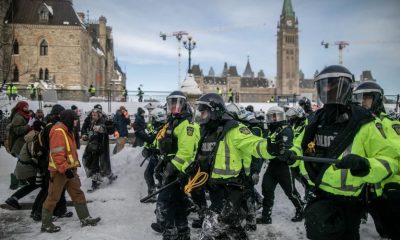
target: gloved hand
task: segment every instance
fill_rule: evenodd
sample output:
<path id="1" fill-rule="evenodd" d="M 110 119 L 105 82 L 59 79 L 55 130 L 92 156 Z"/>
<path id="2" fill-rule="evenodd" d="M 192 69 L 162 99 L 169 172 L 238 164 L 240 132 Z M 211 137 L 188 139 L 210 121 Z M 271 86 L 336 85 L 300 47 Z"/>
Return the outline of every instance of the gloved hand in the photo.
<path id="1" fill-rule="evenodd" d="M 69 168 L 69 170 L 68 168 L 65 172 L 66 177 L 69 179 L 70 179 L 74 178 L 74 174 L 73 170 Z"/>
<path id="2" fill-rule="evenodd" d="M 296 157 L 296 153 L 294 151 L 286 149 L 287 150 L 283 150 L 280 152 L 280 156 L 278 156 L 278 159 L 285 162 L 289 165 L 290 165 L 294 164 L 296 160 L 295 155 Z"/>
<path id="3" fill-rule="evenodd" d="M 258 173 L 253 173 L 251 177 L 253 185 L 257 185 L 259 181 L 260 177 Z"/>
<path id="4" fill-rule="evenodd" d="M 170 162 L 168 162 L 163 172 L 163 183 L 166 184 L 167 184 L 172 181 L 178 176 L 179 172 L 174 165 Z"/>
<path id="5" fill-rule="evenodd" d="M 370 166 L 369 161 L 365 158 L 358 155 L 352 154 L 350 154 L 345 156 L 339 161 L 334 165 L 338 168 L 343 169 L 350 169 L 350 171 L 353 176 L 362 177 L 367 175 L 370 171 Z"/>
<path id="6" fill-rule="evenodd" d="M 88 136 L 86 135 L 82 135 L 81 137 L 83 141 L 88 141 Z"/>

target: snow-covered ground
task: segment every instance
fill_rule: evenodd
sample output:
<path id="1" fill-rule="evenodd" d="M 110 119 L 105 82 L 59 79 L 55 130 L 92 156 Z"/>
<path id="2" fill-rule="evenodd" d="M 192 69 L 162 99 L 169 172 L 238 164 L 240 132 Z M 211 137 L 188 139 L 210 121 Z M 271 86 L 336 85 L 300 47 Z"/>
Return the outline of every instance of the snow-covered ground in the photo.
<path id="1" fill-rule="evenodd" d="M 114 173 L 118 175 L 118 179 L 110 185 L 104 183 L 100 189 L 92 193 L 86 193 L 87 199 L 91 201 L 88 205 L 92 216 L 100 216 L 102 220 L 98 226 L 81 228 L 75 212 L 73 218 L 60 219 L 55 223 L 62 227 L 61 232 L 52 234 L 40 232 L 40 223 L 33 221 L 29 216 L 31 210 L 8 210 L 0 209 L 0 239 L 30 240 L 77 239 L 93 240 L 104 239 L 150 240 L 163 239 L 160 235 L 151 230 L 150 225 L 155 219 L 154 212 L 155 204 L 142 204 L 138 200 L 146 195 L 147 189 L 143 176 L 146 165 L 139 167 L 142 158 L 141 153 L 141 148 L 133 148 L 127 145 L 119 154 L 112 156 L 112 166 Z M 258 240 L 265 239 L 306 239 L 304 226 L 303 222 L 293 224 L 290 220 L 294 213 L 294 208 L 279 186 L 276 190 L 275 205 L 273 211 L 273 223 L 267 226 L 259 225 L 256 232 L 250 234 L 250 239 Z M 14 191 L 9 190 L 10 174 L 14 169 L 16 160 L 11 157 L 2 147 L 0 153 L 0 201 L 4 202 Z M 367 224 L 361 226 L 361 239 L 379 239 L 370 217 Z M 82 189 L 86 192 L 92 182 L 86 178 L 84 170 L 80 167 L 79 172 L 82 183 Z M 20 200 L 20 202 L 32 202 L 38 190 Z M 192 239 L 197 239 L 200 230 L 192 230 Z M 301 186 L 297 184 L 299 191 L 303 193 Z M 82 156 L 83 150 L 80 150 L 78 155 Z M 70 210 L 74 211 L 71 206 Z"/>
<path id="2" fill-rule="evenodd" d="M 81 239 L 90 240 L 107 239 L 151 240 L 162 239 L 160 235 L 151 230 L 150 225 L 155 219 L 154 212 L 155 204 L 143 204 L 138 201 L 147 194 L 147 188 L 143 175 L 146 165 L 139 167 L 142 160 L 141 148 L 133 148 L 127 145 L 119 154 L 112 156 L 111 160 L 114 173 L 118 175 L 118 179 L 110 185 L 104 184 L 101 189 L 92 193 L 86 193 L 86 198 L 91 201 L 88 204 L 91 215 L 95 217 L 100 216 L 102 220 L 97 227 L 81 228 L 75 213 L 73 218 L 60 219 L 55 223 L 62 227 L 61 232 L 53 234 L 40 233 L 40 223 L 35 222 L 29 217 L 30 211 L 26 210 L 13 211 L 0 209 L 0 239 L 12 239 L 19 240 L 28 239 L 32 240 L 63 239 Z M 295 223 L 290 221 L 294 213 L 294 208 L 279 186 L 276 190 L 275 203 L 273 210 L 273 225 L 258 225 L 257 232 L 249 234 L 250 238 L 255 240 L 268 239 L 306 239 L 304 226 L 303 222 Z M 10 174 L 14 169 L 16 160 L 7 153 L 4 148 L 0 148 L 0 199 L 2 203 L 14 192 L 8 189 L 10 181 Z M 147 103 L 127 103 L 115 102 L 111 103 L 111 111 L 109 112 L 107 102 L 102 102 L 103 110 L 108 113 L 113 113 L 122 105 L 126 106 L 130 114 L 135 114 L 138 107 L 144 107 Z M 362 239 L 379 239 L 371 218 L 369 217 L 367 224 L 362 225 L 360 231 Z M 67 108 L 74 104 L 84 113 L 90 111 L 97 102 L 91 102 L 58 101 Z M 86 192 L 92 181 L 86 178 L 84 170 L 80 167 L 79 172 L 82 183 L 82 189 Z M 267 104 L 259 103 L 243 103 L 244 106 L 252 104 L 255 110 L 263 109 L 266 113 L 269 107 L 276 105 L 272 103 Z M 33 202 L 38 190 L 20 200 L 20 202 Z M 38 101 L 28 101 L 31 109 L 35 111 L 38 107 Z M 193 229 L 192 234 L 192 239 L 198 239 L 199 229 Z M 15 102 L 3 107 L 2 110 L 11 109 Z M 301 185 L 297 184 L 298 190 L 303 193 Z M 43 112 L 48 113 L 51 108 L 45 108 Z M 82 148 L 79 152 L 80 160 L 83 153 Z M 260 189 L 261 182 L 256 188 Z M 114 145 L 110 145 L 111 150 Z"/>

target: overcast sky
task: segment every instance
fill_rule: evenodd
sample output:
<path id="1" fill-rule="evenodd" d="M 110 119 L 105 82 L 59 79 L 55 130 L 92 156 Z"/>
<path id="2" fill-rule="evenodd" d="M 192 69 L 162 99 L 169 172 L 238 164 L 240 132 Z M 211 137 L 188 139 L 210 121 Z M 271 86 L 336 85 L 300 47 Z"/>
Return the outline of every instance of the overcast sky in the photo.
<path id="1" fill-rule="evenodd" d="M 197 43 L 197 47 L 192 51 L 192 64 L 199 64 L 205 75 L 213 67 L 216 74 L 221 74 L 224 63 L 237 66 L 238 72 L 242 76 L 249 55 L 252 68 L 255 73 L 262 69 L 269 79 L 275 79 L 276 72 L 277 23 L 282 10 L 283 0 L 132 0 L 128 1 L 94 0 L 73 0 L 75 11 L 89 12 L 90 19 L 96 19 L 103 14 L 107 19 L 107 24 L 113 28 L 115 54 L 122 68 L 127 70 L 127 90 L 136 90 L 141 83 L 144 90 L 176 90 L 178 85 L 178 42 L 173 36 L 164 41 L 159 37 L 160 32 L 170 33 L 183 30 L 189 32 Z M 334 0 L 329 1 L 313 0 L 292 0 L 294 11 L 299 20 L 300 68 L 307 78 L 311 78 L 316 70 L 321 70 L 324 66 L 338 63 L 338 49 L 333 45 L 326 49 L 321 46 L 321 40 L 333 43 L 339 39 L 351 43 L 343 52 L 344 65 L 352 71 L 357 79 L 363 70 L 371 70 L 374 77 L 385 90 L 385 94 L 400 94 L 400 0 Z M 181 76 L 183 80 L 188 64 L 188 50 L 182 49 Z"/>

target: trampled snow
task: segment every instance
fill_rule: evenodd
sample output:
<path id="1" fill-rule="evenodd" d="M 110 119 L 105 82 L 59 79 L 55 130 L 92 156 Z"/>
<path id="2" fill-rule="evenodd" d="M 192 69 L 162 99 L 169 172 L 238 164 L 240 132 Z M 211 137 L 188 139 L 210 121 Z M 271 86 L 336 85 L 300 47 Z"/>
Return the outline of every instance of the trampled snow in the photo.
<path id="1" fill-rule="evenodd" d="M 31 240 L 76 239 L 95 240 L 104 239 L 149 240 L 162 239 L 161 235 L 156 233 L 150 228 L 150 224 L 155 220 L 154 210 L 155 204 L 143 204 L 138 201 L 147 194 L 147 187 L 143 175 L 146 165 L 139 167 L 140 163 L 143 159 L 141 155 L 141 148 L 133 148 L 127 145 L 121 152 L 111 158 L 113 172 L 118 175 L 118 179 L 110 185 L 103 181 L 100 189 L 92 193 L 86 193 L 92 181 L 86 177 L 83 167 L 78 170 L 86 197 L 89 201 L 88 206 L 91 215 L 95 217 L 99 216 L 103 219 L 98 226 L 81 228 L 73 207 L 67 208 L 75 213 L 72 218 L 58 219 L 55 223 L 61 226 L 62 230 L 58 233 L 49 234 L 40 232 L 41 223 L 35 222 L 29 217 L 31 210 L 10 210 L 0 209 L 0 239 Z M 256 240 L 267 239 L 306 239 L 304 226 L 303 222 L 295 223 L 290 221 L 294 213 L 294 208 L 279 186 L 276 190 L 275 203 L 273 210 L 273 223 L 269 225 L 258 225 L 256 233 L 249 233 L 250 239 Z M 1 202 L 5 201 L 14 191 L 9 190 L 10 174 L 14 169 L 16 160 L 1 147 L 0 152 L 0 183 Z M 379 239 L 370 216 L 367 224 L 361 226 L 361 239 Z M 20 202 L 33 202 L 38 190 L 20 200 Z M 192 231 L 192 239 L 197 239 L 200 230 L 196 229 Z M 297 187 L 303 195 L 303 189 L 298 183 Z M 196 216 L 191 214 L 188 219 L 192 219 Z M 79 152 L 80 158 L 83 153 L 82 148 Z M 257 187 L 260 189 L 261 180 Z M 265 165 L 262 170 L 265 171 Z"/>
<path id="2" fill-rule="evenodd" d="M 58 219 L 56 223 L 62 227 L 61 232 L 52 234 L 40 232 L 41 223 L 35 222 L 29 217 L 31 210 L 10 210 L 0 209 L 0 239 L 30 240 L 77 239 L 93 240 L 104 239 L 151 240 L 162 239 L 161 235 L 156 233 L 150 228 L 150 224 L 155 221 L 154 209 L 156 204 L 143 204 L 138 201 L 147 195 L 147 187 L 143 175 L 147 162 L 143 167 L 139 167 L 142 160 L 141 148 L 132 148 L 129 144 L 119 153 L 111 157 L 112 168 L 118 179 L 109 186 L 104 181 L 100 189 L 92 193 L 86 193 L 92 181 L 86 177 L 83 167 L 78 170 L 82 184 L 82 190 L 85 192 L 90 213 L 94 217 L 100 216 L 102 220 L 98 226 L 81 228 L 75 212 L 72 207 L 68 209 L 74 212 L 73 218 Z M 249 238 L 254 240 L 269 239 L 306 239 L 304 222 L 294 223 L 290 221 L 294 214 L 294 208 L 279 186 L 275 192 L 275 203 L 272 215 L 273 223 L 269 225 L 258 225 L 256 232 L 249 234 Z M 17 160 L 7 153 L 3 146 L 0 150 L 0 200 L 2 204 L 14 191 L 9 189 L 10 174 L 14 169 Z M 379 239 L 370 215 L 367 224 L 363 224 L 360 229 L 361 239 Z M 84 113 L 90 110 L 97 103 L 91 102 L 81 102 L 65 101 L 59 103 L 68 108 L 73 104 L 77 105 Z M 148 103 L 122 103 L 114 102 L 110 105 L 112 113 L 121 105 L 126 105 L 130 114 L 134 114 L 138 106 L 142 107 Z M 266 112 L 269 107 L 276 104 L 269 104 L 253 103 L 255 110 L 262 109 Z M 33 202 L 38 190 L 23 198 L 20 202 Z M 192 229 L 192 239 L 198 239 L 199 229 Z M 31 109 L 36 110 L 38 106 L 36 101 L 29 101 Z M 297 188 L 302 195 L 304 192 L 302 186 L 296 182 Z M 103 102 L 103 111 L 108 112 L 107 103 Z M 83 153 L 83 148 L 79 152 L 80 160 Z M 195 217 L 192 213 L 189 217 L 190 221 Z M 257 187 L 260 193 L 261 180 Z M 262 171 L 262 175 L 266 170 L 265 164 Z M 14 106 L 14 102 L 7 107 Z M 48 107 L 45 112 L 51 111 Z M 109 145 L 112 150 L 114 145 Z"/>

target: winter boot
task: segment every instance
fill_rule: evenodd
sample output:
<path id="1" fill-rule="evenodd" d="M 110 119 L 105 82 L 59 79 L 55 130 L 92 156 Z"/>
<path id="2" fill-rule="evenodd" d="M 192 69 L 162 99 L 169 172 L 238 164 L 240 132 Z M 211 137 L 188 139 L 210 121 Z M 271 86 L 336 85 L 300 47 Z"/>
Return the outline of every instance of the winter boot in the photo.
<path id="1" fill-rule="evenodd" d="M 11 206 L 16 209 L 20 210 L 22 207 L 19 205 L 18 200 L 15 196 L 12 196 L 6 200 L 5 203 Z"/>
<path id="2" fill-rule="evenodd" d="M 304 212 L 302 207 L 300 208 L 296 208 L 295 216 L 290 220 L 293 222 L 299 222 L 303 220 L 304 216 Z"/>
<path id="3" fill-rule="evenodd" d="M 90 189 L 88 189 L 88 191 L 89 193 L 94 191 L 98 189 L 100 185 L 100 182 L 95 180 L 92 180 L 92 184 Z"/>
<path id="4" fill-rule="evenodd" d="M 41 221 L 41 214 L 35 211 L 35 212 L 32 211 L 30 215 L 30 216 L 33 220 L 37 222 Z"/>
<path id="5" fill-rule="evenodd" d="M 162 233 L 164 232 L 164 227 L 159 223 L 153 223 L 152 222 L 151 227 L 155 232 Z"/>
<path id="6" fill-rule="evenodd" d="M 108 180 L 109 180 L 109 184 L 110 184 L 115 180 L 119 177 L 118 176 L 113 174 L 112 172 L 111 174 L 107 176 Z"/>
<path id="7" fill-rule="evenodd" d="M 14 190 L 18 189 L 19 185 L 19 182 L 16 177 L 14 173 L 11 173 L 10 176 L 11 179 L 9 188 L 12 190 Z"/>
<path id="8" fill-rule="evenodd" d="M 271 216 L 262 216 L 261 218 L 257 218 L 256 220 L 257 224 L 271 224 L 272 222 Z"/>
<path id="9" fill-rule="evenodd" d="M 59 218 L 69 218 L 73 216 L 73 212 L 65 210 L 65 211 L 58 213 L 54 213 L 54 217 L 55 216 Z"/>
<path id="10" fill-rule="evenodd" d="M 52 223 L 52 212 L 44 208 L 42 210 L 42 223 L 41 230 L 42 232 L 46 232 L 50 233 L 59 232 L 61 229 L 61 227 L 57 226 Z"/>
<path id="11" fill-rule="evenodd" d="M 94 218 L 92 218 L 89 214 L 89 212 L 86 204 L 76 204 L 75 207 L 79 220 L 80 218 L 81 223 L 81 227 L 90 226 L 96 226 L 97 224 L 101 219 L 100 217 Z"/>
<path id="12" fill-rule="evenodd" d="M 244 227 L 245 231 L 255 231 L 257 230 L 257 226 L 256 224 L 246 223 Z"/>
<path id="13" fill-rule="evenodd" d="M 256 221 L 257 224 L 271 224 L 272 222 L 271 216 L 272 212 L 272 208 L 264 207 L 263 210 L 261 218 L 257 218 Z"/>

